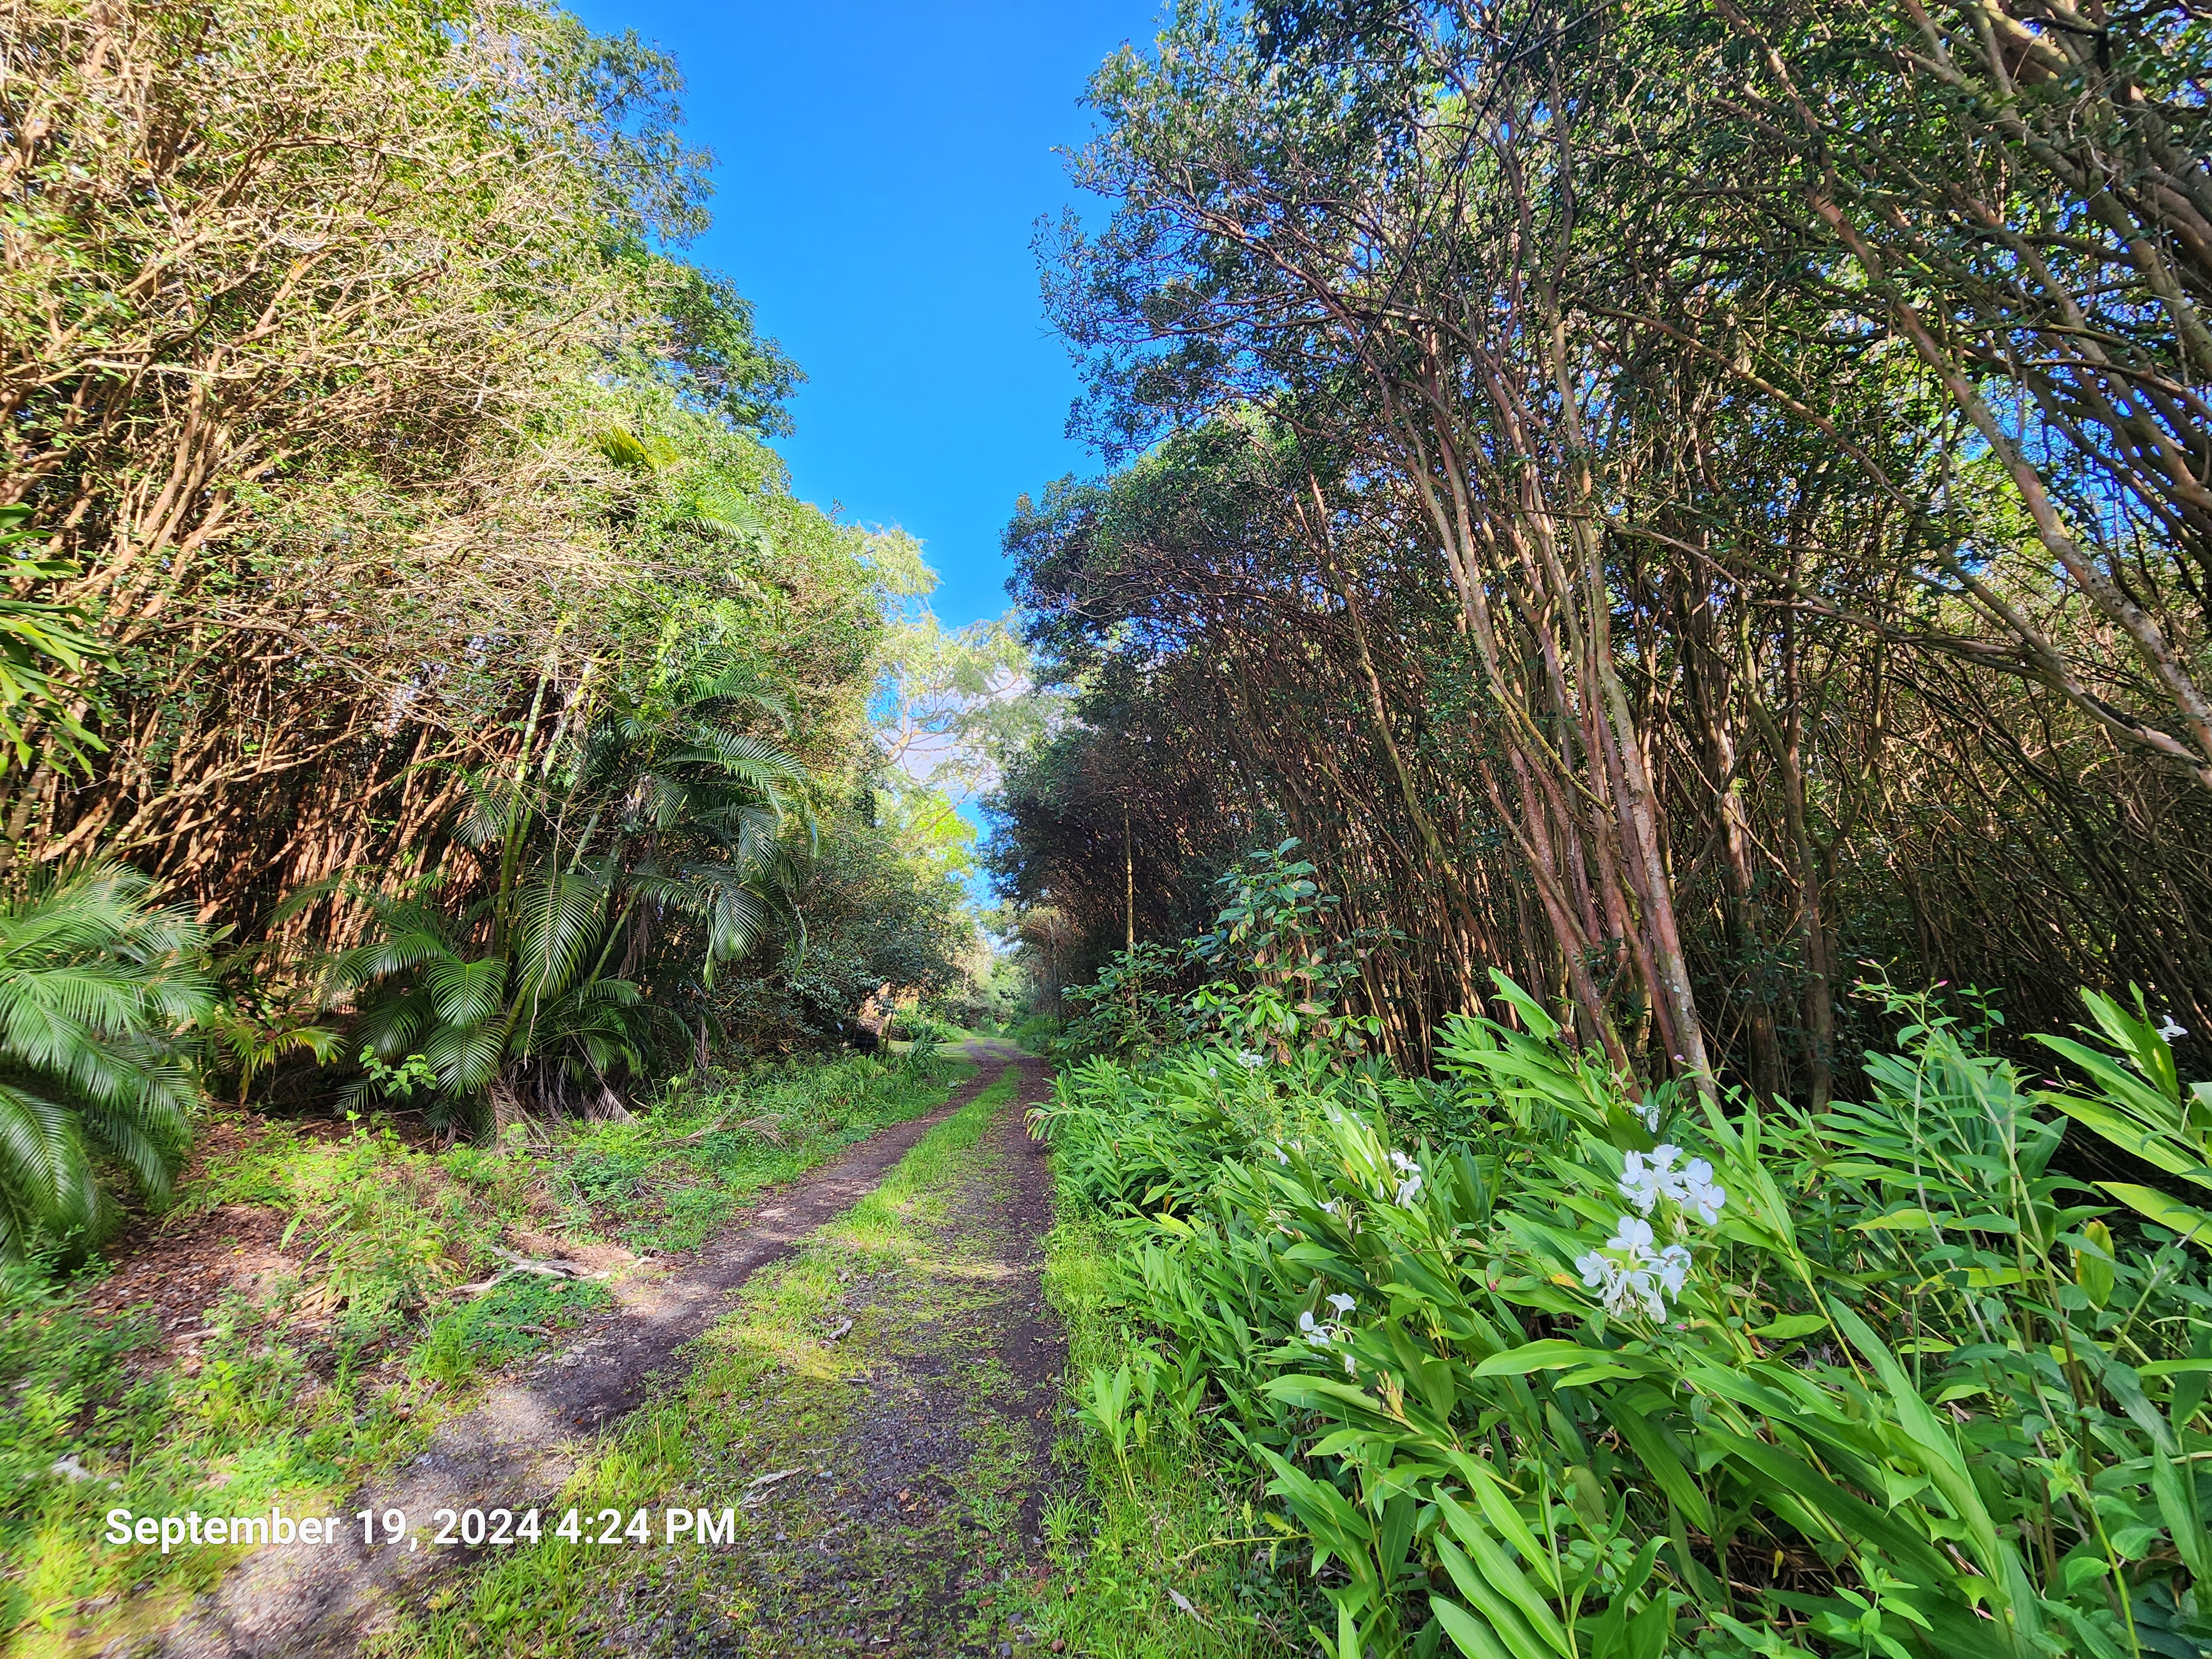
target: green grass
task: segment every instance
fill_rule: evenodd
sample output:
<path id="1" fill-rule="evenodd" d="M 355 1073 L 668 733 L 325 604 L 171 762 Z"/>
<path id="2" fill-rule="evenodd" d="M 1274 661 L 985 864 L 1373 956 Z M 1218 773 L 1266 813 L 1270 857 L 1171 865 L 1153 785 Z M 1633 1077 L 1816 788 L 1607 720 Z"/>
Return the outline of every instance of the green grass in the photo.
<path id="1" fill-rule="evenodd" d="M 613 1299 L 600 1283 L 520 1275 L 501 1283 L 487 1294 L 433 1322 L 424 1340 L 410 1358 L 413 1372 L 448 1385 L 465 1383 L 473 1374 L 535 1351 L 546 1339 L 545 1332 L 568 1329 Z"/>
<path id="2" fill-rule="evenodd" d="M 557 1187 L 575 1220 L 640 1251 L 663 1252 L 695 1248 L 763 1188 L 793 1178 L 887 1126 L 915 1115 L 944 1099 L 945 1080 L 973 1077 L 975 1067 L 950 1059 L 913 1068 L 856 1058 L 764 1068 L 735 1091 L 678 1087 L 659 1111 L 632 1122 L 599 1125 L 579 1142 Z"/>
<path id="3" fill-rule="evenodd" d="M 920 1141 L 872 1195 L 814 1236 L 793 1259 L 754 1276 L 734 1313 L 696 1345 L 694 1369 L 678 1389 L 634 1416 L 572 1482 L 562 1507 L 733 1507 L 738 1517 L 735 1547 L 726 1553 L 687 1544 L 611 1550 L 546 1538 L 447 1587 L 431 1613 L 392 1640 L 388 1650 L 414 1659 L 453 1659 L 484 1652 L 557 1656 L 653 1649 L 688 1632 L 757 1654 L 842 1650 L 837 1631 L 855 1623 L 883 1632 L 926 1602 L 935 1608 L 926 1648 L 875 1651 L 948 1652 L 1032 1633 L 1041 1622 L 1034 1585 L 1010 1575 L 1023 1558 L 1015 1492 L 1035 1475 L 1032 1433 L 994 1408 L 1009 1379 L 976 1334 L 991 1304 L 1009 1296 L 993 1252 L 963 1218 L 975 1194 L 1003 1188 L 1006 1175 L 980 1137 L 1017 1082 L 1012 1070 Z M 949 1498 L 893 1525 L 855 1524 L 846 1504 L 867 1449 L 854 1441 L 869 1396 L 848 1379 L 928 1354 L 954 1393 L 945 1410 L 964 1448 Z M 751 1480 L 787 1468 L 801 1470 L 746 1508 Z M 823 1546 L 844 1558 L 834 1583 L 820 1583 Z M 848 1316 L 855 1324 L 842 1341 L 823 1340 Z"/>
<path id="4" fill-rule="evenodd" d="M 1304 1573 L 1305 1558 L 1261 1518 L 1275 1504 L 1208 1426 L 1203 1413 L 1181 1409 L 1164 1382 L 1140 1425 L 1136 1396 L 1124 1416 L 1127 1475 L 1105 1433 L 1085 1425 L 1063 1450 L 1084 1472 L 1083 1489 L 1047 1510 L 1047 1541 L 1061 1589 L 1045 1615 L 1046 1635 L 1066 1642 L 1066 1653 L 1109 1659 L 1231 1659 L 1311 1651 L 1303 1632 L 1328 1609 Z M 1093 1374 L 1143 1368 L 1133 1286 L 1116 1263 L 1115 1238 L 1062 1188 L 1061 1221 L 1047 1242 L 1046 1291 L 1068 1334 L 1073 1404 L 1088 1403 Z"/>
<path id="5" fill-rule="evenodd" d="M 115 1636 L 153 1631 L 245 1552 L 204 1547 L 161 1556 L 100 1543 L 100 1515 L 113 1505 L 141 1513 L 231 1512 L 341 1497 L 364 1478 L 416 1454 L 437 1421 L 468 1406 L 489 1370 L 526 1355 L 607 1297 L 601 1285 L 514 1277 L 479 1297 L 465 1291 L 501 1265 L 490 1247 L 509 1238 L 526 1255 L 554 1243 L 617 1243 L 657 1252 L 696 1244 L 766 1188 L 833 1158 L 854 1140 L 934 1108 L 972 1066 L 901 1069 L 855 1057 L 770 1068 L 705 1088 L 678 1084 L 632 1122 L 570 1127 L 535 1146 L 515 1136 L 493 1146 L 413 1150 L 380 1122 L 329 1141 L 270 1124 L 187 1186 L 165 1227 L 222 1229 L 225 1206 L 250 1206 L 285 1216 L 287 1252 L 301 1270 L 210 1306 L 198 1365 L 148 1365 L 143 1322 L 105 1327 L 85 1310 L 99 1268 L 64 1285 L 30 1267 L 0 1273 L 0 1650 L 37 1656 L 90 1652 Z M 70 1457 L 93 1478 L 75 1480 L 52 1466 Z"/>

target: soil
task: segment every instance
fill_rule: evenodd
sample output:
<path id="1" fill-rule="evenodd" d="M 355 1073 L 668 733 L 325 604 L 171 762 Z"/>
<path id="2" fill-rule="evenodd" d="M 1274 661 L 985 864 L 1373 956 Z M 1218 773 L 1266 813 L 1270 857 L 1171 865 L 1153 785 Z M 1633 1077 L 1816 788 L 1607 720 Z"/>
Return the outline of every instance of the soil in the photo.
<path id="1" fill-rule="evenodd" d="M 126 1317 L 149 1319 L 148 1336 L 159 1345 L 134 1356 L 134 1364 L 148 1370 L 193 1363 L 206 1312 L 231 1291 L 251 1294 L 273 1277 L 297 1273 L 302 1252 L 288 1255 L 277 1249 L 288 1220 L 278 1210 L 234 1204 L 203 1215 L 139 1219 L 102 1249 L 113 1268 L 88 1292 L 85 1306 L 95 1316 L 110 1322 Z M 266 1127 L 265 1120 L 240 1112 L 215 1121 L 199 1134 L 179 1185 L 189 1187 L 214 1158 L 234 1154 L 252 1143 Z"/>
<path id="2" fill-rule="evenodd" d="M 986 1068 L 935 1114 L 889 1128 L 854 1147 L 843 1159 L 775 1193 L 700 1250 L 659 1260 L 610 1284 L 615 1304 L 525 1373 L 495 1385 L 478 1407 L 440 1426 L 424 1454 L 343 1504 L 340 1515 L 400 1509 L 416 1528 L 441 1509 L 549 1507 L 602 1434 L 690 1367 L 683 1349 L 729 1311 L 732 1297 L 761 1268 L 790 1255 L 810 1234 L 863 1199 L 930 1128 L 994 1082 L 1015 1050 L 979 1042 L 968 1053 Z M 347 1522 L 342 1544 L 263 1547 L 185 1614 L 154 1648 L 131 1650 L 186 1659 L 300 1659 L 355 1653 L 365 1639 L 422 1601 L 432 1580 L 465 1571 L 478 1551 L 364 1549 L 357 1523 Z M 1010 1245 L 1007 1267 L 1030 1291 L 1001 1332 L 1004 1367 L 1020 1381 L 1020 1410 L 1045 1420 L 1058 1368 L 1053 1336 L 1035 1285 L 1038 1240 L 1050 1222 L 1050 1190 L 1040 1147 L 1032 1151 L 1017 1107 L 999 1115 L 993 1139 L 1013 1150 Z M 864 1485 L 874 1502 L 911 1509 L 928 1462 L 934 1412 L 926 1372 L 882 1379 L 868 1409 L 885 1413 L 868 1443 L 882 1455 Z M 206 1270 L 260 1271 L 274 1242 L 247 1212 Z M 1046 1073 L 1036 1061 L 1022 1060 L 1022 1102 L 1041 1098 Z M 1024 1514 L 1024 1535 L 1035 1535 L 1035 1515 Z"/>

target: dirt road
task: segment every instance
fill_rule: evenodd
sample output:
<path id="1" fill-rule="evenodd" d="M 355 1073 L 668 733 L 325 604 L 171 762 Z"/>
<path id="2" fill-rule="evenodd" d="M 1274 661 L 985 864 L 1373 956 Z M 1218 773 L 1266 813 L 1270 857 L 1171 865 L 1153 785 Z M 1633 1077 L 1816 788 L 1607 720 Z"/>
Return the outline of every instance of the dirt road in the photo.
<path id="1" fill-rule="evenodd" d="M 616 1285 L 617 1306 L 526 1374 L 496 1386 L 477 1409 L 441 1426 L 427 1453 L 345 1506 L 427 1519 L 441 1509 L 555 1510 L 562 1492 L 611 1451 L 641 1402 L 683 1401 L 714 1368 L 710 1330 L 732 1310 L 776 1294 L 782 1264 L 843 1274 L 837 1434 L 809 1449 L 822 1474 L 753 1488 L 750 1459 L 727 1497 L 746 1522 L 736 1541 L 685 1558 L 693 1572 L 655 1571 L 659 1602 L 680 1583 L 720 1614 L 711 1649 L 672 1641 L 676 1626 L 618 1582 L 592 1599 L 597 1617 L 574 1619 L 576 1578 L 618 1579 L 626 1562 L 587 1555 L 542 1561 L 532 1584 L 564 1609 L 556 1631 L 527 1616 L 533 1597 L 507 1595 L 496 1632 L 468 1617 L 482 1581 L 526 1565 L 488 1550 L 364 1547 L 356 1524 L 337 1545 L 264 1548 L 194 1607 L 153 1651 L 182 1659 L 253 1659 L 462 1648 L 523 1652 L 777 1652 L 779 1630 L 817 1632 L 808 1648 L 849 1626 L 867 1652 L 953 1653 L 967 1644 L 904 1645 L 896 1633 L 975 1623 L 975 1562 L 965 1559 L 957 1507 L 982 1457 L 1024 1494 L 999 1520 L 1012 1543 L 1000 1586 L 1030 1568 L 1048 1472 L 1051 1407 L 1064 1355 L 1036 1285 L 1041 1240 L 1052 1218 L 1044 1157 L 1021 1126 L 1022 1108 L 1049 1088 L 1047 1068 L 1003 1045 L 974 1043 L 968 1052 L 983 1068 L 936 1114 L 885 1131 L 770 1198 L 744 1222 L 665 1270 Z M 890 1229 L 901 1237 L 839 1241 L 840 1228 L 920 1145 L 932 1152 L 924 1187 L 902 1194 Z M 727 1418 L 702 1404 L 696 1498 L 709 1504 Z M 763 1427 L 818 1379 L 792 1371 L 755 1393 L 749 1419 Z M 763 1595 L 780 1609 L 736 1644 L 732 1607 L 767 1612 Z M 803 1562 L 781 1547 L 828 1528 Z M 796 1413 L 810 1440 L 824 1413 Z M 940 1125 L 968 1145 L 939 1151 Z M 1012 1097 L 969 1110 L 983 1093 Z"/>

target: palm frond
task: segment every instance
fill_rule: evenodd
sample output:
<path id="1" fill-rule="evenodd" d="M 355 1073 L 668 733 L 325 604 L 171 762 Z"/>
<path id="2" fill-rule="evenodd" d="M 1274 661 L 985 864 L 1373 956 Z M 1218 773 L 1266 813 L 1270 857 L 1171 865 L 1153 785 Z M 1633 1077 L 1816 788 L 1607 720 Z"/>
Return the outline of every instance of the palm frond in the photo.
<path id="1" fill-rule="evenodd" d="M 405 994 L 386 996 L 371 1004 L 355 1023 L 355 1035 L 383 1060 L 397 1060 L 414 1051 L 414 1044 L 432 1021 L 428 992 L 416 988 Z"/>
<path id="2" fill-rule="evenodd" d="M 174 1171 L 180 1166 L 190 1140 L 189 1116 L 166 1091 L 149 1091 L 126 1107 L 106 1103 L 88 1104 L 78 1114 L 86 1139 L 96 1149 L 131 1171 L 143 1195 L 164 1203 L 171 1194 Z"/>
<path id="3" fill-rule="evenodd" d="M 507 1057 L 507 1022 L 502 1018 L 477 1025 L 465 1027 L 442 1025 L 424 1042 L 421 1050 L 444 1093 L 458 1101 L 471 1101 L 481 1097 L 500 1073 Z"/>
<path id="4" fill-rule="evenodd" d="M 0 1193 L 4 1193 L 12 1223 L 0 1247 L 11 1259 L 20 1259 L 34 1233 L 59 1239 L 89 1227 L 94 1213 L 94 1176 L 76 1129 L 76 1115 L 70 1106 L 22 1082 L 0 1080 Z"/>
<path id="5" fill-rule="evenodd" d="M 216 1006 L 214 988 L 198 963 L 209 935 L 186 911 L 156 904 L 149 878 L 121 865 L 91 863 L 33 872 L 21 896 L 0 904 L 0 1250 L 20 1250 L 34 1232 L 87 1241 L 109 1208 L 88 1157 L 88 1142 L 131 1170 L 143 1194 L 162 1197 L 183 1155 L 192 1087 L 179 1056 L 186 1030 L 209 1017 Z"/>
<path id="6" fill-rule="evenodd" d="M 434 1017 L 443 1025 L 454 1028 L 475 1027 L 493 1018 L 502 1011 L 507 980 L 507 963 L 501 958 L 488 957 L 469 962 L 451 955 L 442 955 L 423 964 L 421 979 Z"/>
<path id="7" fill-rule="evenodd" d="M 493 847 L 505 839 L 532 809 L 528 787 L 507 774 L 487 769 L 469 774 L 464 785 L 464 807 L 454 822 L 454 833 L 465 844 L 476 848 Z"/>
<path id="8" fill-rule="evenodd" d="M 704 532 L 756 545 L 763 551 L 773 552 L 775 544 L 758 510 L 753 491 L 720 473 L 708 472 L 688 480 L 679 500 L 681 521 Z"/>
<path id="9" fill-rule="evenodd" d="M 535 998 L 558 995 L 570 986 L 604 939 L 609 883 L 604 871 L 588 864 L 531 884 L 524 891 L 518 939 L 522 992 Z"/>
<path id="10" fill-rule="evenodd" d="M 670 752 L 670 763 L 711 765 L 729 777 L 746 782 L 775 802 L 802 787 L 805 775 L 798 763 L 780 747 L 763 738 L 702 722 L 687 732 L 685 743 Z"/>
<path id="11" fill-rule="evenodd" d="M 412 927 L 392 931 L 340 953 L 331 960 L 323 989 L 327 999 L 335 1000 L 436 960 L 457 955 L 441 920 L 438 927 Z"/>

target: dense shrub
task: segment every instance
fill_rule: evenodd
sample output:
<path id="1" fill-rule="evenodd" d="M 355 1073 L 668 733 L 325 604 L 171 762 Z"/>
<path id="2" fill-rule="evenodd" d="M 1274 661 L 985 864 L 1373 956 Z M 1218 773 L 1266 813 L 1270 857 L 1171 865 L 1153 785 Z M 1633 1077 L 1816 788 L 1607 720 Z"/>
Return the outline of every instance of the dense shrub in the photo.
<path id="1" fill-rule="evenodd" d="M 960 954 L 973 936 L 973 925 L 963 912 L 963 891 L 955 879 L 905 854 L 891 835 L 850 814 L 829 818 L 820 825 L 818 847 L 797 871 L 787 914 L 753 957 L 718 975 L 712 1007 L 732 1042 L 760 1054 L 833 1049 L 853 1036 L 854 1017 L 885 985 L 932 1000 L 956 982 Z"/>
<path id="2" fill-rule="evenodd" d="M 1736 1096 L 1630 1095 L 1517 989 L 1502 985 L 1520 1027 L 1460 1018 L 1440 1036 L 1443 1081 L 1413 1085 L 1300 1053 L 1288 1066 L 1225 1048 L 1183 1048 L 1144 1070 L 1097 1059 L 1070 1072 L 1038 1116 L 1071 1198 L 1115 1218 L 1127 1302 L 1154 1328 L 1120 1372 L 1090 1378 L 1086 1415 L 1125 1455 L 1131 1412 L 1193 1425 L 1212 1413 L 1285 1510 L 1274 1524 L 1310 1547 L 1339 1627 L 1314 1632 L 1333 1656 L 1455 1650 L 1483 1659 L 1753 1653 L 2194 1655 L 2212 1647 L 2208 1609 L 2212 1280 L 2187 1207 L 2163 1195 L 2165 1227 L 2052 1170 L 2069 1110 L 2118 1122 L 2161 1101 L 2203 1169 L 2204 1130 L 2187 1127 L 2212 1085 L 2184 1091 L 2153 1022 L 2101 1004 L 2094 1093 L 2045 1090 L 1923 999 L 1888 998 L 1897 1041 L 1869 1066 L 1858 1101 L 1816 1114 Z"/>

